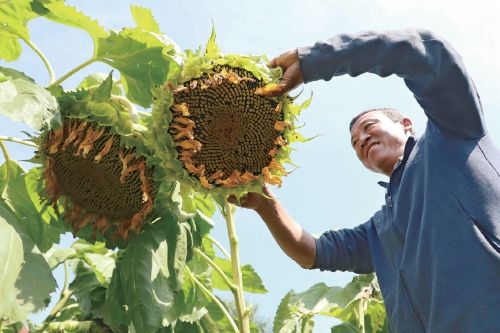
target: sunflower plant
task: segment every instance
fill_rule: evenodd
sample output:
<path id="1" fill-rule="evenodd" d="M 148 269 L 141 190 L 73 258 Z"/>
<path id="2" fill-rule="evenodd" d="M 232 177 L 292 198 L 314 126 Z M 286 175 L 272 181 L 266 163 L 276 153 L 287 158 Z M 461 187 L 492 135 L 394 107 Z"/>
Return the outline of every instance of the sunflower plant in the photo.
<path id="1" fill-rule="evenodd" d="M 5 332 L 220 332 L 260 332 L 264 329 L 252 306 L 246 303 L 244 293 L 266 293 L 263 282 L 250 265 L 240 263 L 234 212 L 236 208 L 226 200 L 230 194 L 240 198 L 249 192 L 261 192 L 265 184 L 281 186 L 291 164 L 292 143 L 308 141 L 297 130 L 296 121 L 300 111 L 309 105 L 310 99 L 298 105 L 292 96 L 266 98 L 261 94 L 278 82 L 282 74 L 279 69 L 270 69 L 264 56 L 223 54 L 216 43 L 214 28 L 205 47 L 197 50 L 183 50 L 161 31 L 149 8 L 130 6 L 135 26 L 113 31 L 105 29 L 98 22 L 61 0 L 13 0 L 0 2 L 0 59 L 9 62 L 17 60 L 23 51 L 21 42 L 39 57 L 50 79 L 44 86 L 17 69 L 0 66 L 0 114 L 25 123 L 31 128 L 25 139 L 0 135 L 0 149 L 5 160 L 0 170 L 0 331 Z M 28 22 L 39 19 L 47 19 L 61 26 L 82 29 L 94 43 L 87 59 L 58 78 L 49 60 L 31 38 Z M 210 235 L 217 206 L 225 218 L 230 242 L 229 251 Z M 58 298 L 42 322 L 32 323 L 29 317 L 47 307 L 57 287 L 53 271 L 60 266 L 65 272 Z M 5 142 L 27 146 L 31 149 L 30 167 L 27 171 L 12 157 Z M 277 315 L 284 318 L 273 331 L 296 332 L 288 329 L 292 304 L 281 305 Z M 89 65 L 99 62 L 109 67 L 106 74 L 89 72 Z M 70 232 L 75 240 L 69 247 L 59 247 L 60 236 Z M 68 87 L 67 80 L 77 74 L 85 76 L 76 86 Z M 216 290 L 230 291 L 234 300 L 225 300 L 216 295 Z"/>

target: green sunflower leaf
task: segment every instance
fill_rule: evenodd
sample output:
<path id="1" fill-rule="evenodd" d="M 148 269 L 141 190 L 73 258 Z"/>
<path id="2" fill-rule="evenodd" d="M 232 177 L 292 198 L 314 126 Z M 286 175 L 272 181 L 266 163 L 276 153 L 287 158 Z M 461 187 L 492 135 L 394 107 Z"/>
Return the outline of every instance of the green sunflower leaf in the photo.
<path id="1" fill-rule="evenodd" d="M 0 216 L 0 299 L 3 299 L 0 303 L 0 318 L 7 318 L 11 321 L 21 320 L 26 319 L 17 312 L 16 293 L 15 284 L 22 267 L 24 254 L 23 251 L 23 244 L 21 238 L 14 228 L 5 220 L 5 216 Z"/>
<path id="2" fill-rule="evenodd" d="M 55 290 L 56 286 L 56 281 L 52 275 L 50 267 L 31 239 L 21 228 L 18 224 L 17 218 L 13 215 L 4 207 L 0 207 L 0 216 L 4 223 L 8 223 L 15 231 L 21 242 L 22 249 L 18 248 L 19 243 L 12 244 L 8 245 L 13 248 L 22 258 L 23 263 L 20 271 L 13 267 L 8 267 L 7 280 L 12 277 L 10 274 L 14 273 L 16 278 L 14 288 L 7 292 L 11 293 L 3 296 L 2 300 L 11 299 L 5 303 L 9 308 L 10 316 L 7 317 L 11 320 L 25 320 L 30 313 L 36 312 L 44 308 L 48 305 L 50 299 L 49 294 Z M 2 271 L 9 263 L 0 267 L 0 276 L 5 276 L 6 273 Z M 6 288 L 9 288 L 9 281 L 5 281 Z M 12 235 L 10 231 L 6 230 L 4 234 Z M 9 258 L 8 253 L 5 257 L 2 253 L 1 258 Z M 4 310 L 0 304 L 0 313 Z M 3 235 L 5 231 L 1 230 L 0 234 Z M 2 281 L 2 287 L 5 285 Z"/>
<path id="3" fill-rule="evenodd" d="M 0 114 L 5 115 L 15 121 L 22 121 L 34 129 L 38 129 L 42 128 L 44 124 L 52 124 L 53 127 L 61 122 L 58 111 L 58 105 L 56 99 L 51 95 L 49 91 L 38 85 L 30 78 L 20 72 L 0 66 L 0 72 L 5 77 L 9 78 L 0 83 Z"/>
<path id="4" fill-rule="evenodd" d="M 22 52 L 22 48 L 21 45 L 16 37 L 11 37 L 0 32 L 0 59 L 3 59 L 9 62 L 17 60 Z"/>
<path id="5" fill-rule="evenodd" d="M 243 288 L 246 292 L 259 294 L 263 294 L 268 292 L 264 286 L 262 280 L 251 265 L 246 264 L 241 266 L 242 275 L 243 283 Z M 232 264 L 229 260 L 218 257 L 215 257 L 213 260 L 232 281 L 233 276 L 232 269 Z M 227 285 L 217 272 L 214 271 L 212 274 L 212 283 L 214 288 L 221 290 L 229 290 Z"/>
<path id="6" fill-rule="evenodd" d="M 55 22 L 86 31 L 90 36 L 94 43 L 94 54 L 95 54 L 99 39 L 107 36 L 107 32 L 103 27 L 99 25 L 97 21 L 92 19 L 76 9 L 75 7 L 68 5 L 62 0 L 34 0 L 33 4 L 33 8 L 39 15 Z"/>
<path id="7" fill-rule="evenodd" d="M 97 102 L 105 102 L 109 100 L 111 96 L 112 86 L 113 88 L 112 70 L 107 77 L 99 86 L 94 92 L 92 96 L 92 99 Z"/>
<path id="8" fill-rule="evenodd" d="M 11 160 L 4 163 L 0 168 L 0 184 L 1 196 L 0 207 L 3 207 L 10 211 L 16 218 L 18 224 L 26 233 L 42 252 L 46 252 L 54 243 L 58 243 L 60 235 L 64 230 L 60 224 L 56 223 L 49 223 L 44 218 L 43 208 L 42 208 L 34 202 L 29 190 L 33 186 L 32 182 L 36 181 L 32 177 L 26 178 L 26 171 L 18 164 Z"/>
<path id="9" fill-rule="evenodd" d="M 212 22 L 212 29 L 211 34 L 205 48 L 205 56 L 208 58 L 216 58 L 220 56 L 220 50 L 217 44 L 216 43 L 216 35 L 215 26 Z"/>
<path id="10" fill-rule="evenodd" d="M 123 286 L 122 286 L 120 278 L 120 273 L 119 269 L 115 269 L 108 287 L 106 290 L 105 303 L 107 310 L 107 314 L 104 318 L 104 322 L 112 328 L 116 328 L 126 326 L 130 325 L 130 318 L 127 310 L 128 308 L 126 304 Z M 117 267 L 121 266 L 120 262 L 121 258 L 119 258 L 116 263 Z M 112 331 L 118 331 L 117 328 Z"/>
<path id="11" fill-rule="evenodd" d="M 131 5 L 130 9 L 135 22 L 138 28 L 151 32 L 160 33 L 160 29 L 158 24 L 154 18 L 150 9 L 149 9 L 135 5 Z"/>
<path id="12" fill-rule="evenodd" d="M 69 286 L 69 287 L 74 293 L 76 297 L 80 308 L 84 314 L 98 314 L 99 310 L 105 301 L 105 295 L 106 291 L 105 287 L 101 284 L 96 275 L 96 272 L 82 261 L 77 261 L 76 267 L 74 269 L 75 277 Z"/>
<path id="13" fill-rule="evenodd" d="M 101 85 L 106 79 L 107 79 L 108 75 L 103 73 L 96 73 L 89 75 L 82 80 L 77 87 L 77 89 L 85 89 L 87 90 L 92 87 L 94 88 Z M 117 80 L 116 82 L 114 79 L 112 88 L 111 93 L 115 95 L 121 95 L 122 93 L 121 88 L 121 84 L 117 84 Z"/>
<path id="14" fill-rule="evenodd" d="M 22 51 L 22 47 L 17 39 L 22 39 L 26 41 L 30 41 L 29 31 L 26 23 L 31 19 L 37 16 L 32 10 L 31 5 L 29 0 L 18 0 L 16 1 L 4 1 L 0 2 L 0 23 L 0 59 L 3 59 L 7 61 L 13 61 L 18 59 Z"/>
<path id="15" fill-rule="evenodd" d="M 123 296 L 136 331 L 145 333 L 154 332 L 161 326 L 174 299 L 174 294 L 168 279 L 169 270 L 167 256 L 169 249 L 165 240 L 171 231 L 168 223 L 155 223 L 145 227 L 143 232 L 134 240 L 130 242 L 121 259 L 117 264 Z"/>
<path id="16" fill-rule="evenodd" d="M 108 37 L 100 39 L 96 56 L 96 59 L 105 63 L 120 71 L 122 83 L 126 92 L 127 97 L 133 102 L 145 107 L 149 107 L 152 102 L 152 94 L 151 89 L 156 85 L 163 84 L 166 80 L 172 61 L 163 56 L 162 47 L 149 47 L 144 43 L 121 33 L 119 34 L 112 32 Z"/>

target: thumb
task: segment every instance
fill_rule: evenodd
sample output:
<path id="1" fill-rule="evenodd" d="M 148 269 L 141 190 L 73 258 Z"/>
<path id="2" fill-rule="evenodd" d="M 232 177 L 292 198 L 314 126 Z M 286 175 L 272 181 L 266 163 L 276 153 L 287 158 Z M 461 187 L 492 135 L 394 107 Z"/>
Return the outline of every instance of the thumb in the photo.
<path id="1" fill-rule="evenodd" d="M 303 83 L 303 80 L 300 68 L 300 62 L 296 62 L 287 67 L 285 72 L 280 83 L 267 87 L 258 92 L 259 94 L 267 97 L 274 97 L 282 95 L 287 93 L 302 83 Z"/>

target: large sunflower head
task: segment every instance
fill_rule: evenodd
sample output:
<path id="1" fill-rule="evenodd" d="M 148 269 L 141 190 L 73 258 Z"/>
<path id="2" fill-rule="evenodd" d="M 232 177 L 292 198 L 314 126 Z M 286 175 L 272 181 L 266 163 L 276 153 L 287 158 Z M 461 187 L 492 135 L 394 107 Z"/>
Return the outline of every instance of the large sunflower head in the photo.
<path id="1" fill-rule="evenodd" d="M 38 157 L 42 164 L 45 187 L 44 196 L 56 207 L 64 207 L 64 218 L 77 236 L 91 240 L 105 240 L 114 245 L 125 244 L 131 233 L 138 233 L 144 224 L 154 216 L 152 212 L 159 192 L 166 186 L 158 180 L 154 155 L 148 147 L 143 135 L 145 128 L 139 119 L 131 112 L 132 106 L 122 97 L 102 94 L 106 81 L 98 89 L 91 91 L 82 90 L 63 94 L 59 99 L 62 120 L 62 126 L 45 131 L 40 135 Z"/>
<path id="2" fill-rule="evenodd" d="M 177 82 L 168 82 L 155 90 L 155 102 L 153 106 L 153 131 L 158 151 L 164 151 L 163 166 L 170 170 L 169 175 L 183 180 L 199 191 L 204 192 L 239 195 L 251 191 L 260 192 L 263 184 L 281 185 L 281 177 L 287 174 L 283 164 L 290 163 L 290 142 L 305 140 L 296 132 L 294 124 L 296 117 L 309 101 L 301 105 L 293 105 L 293 99 L 287 96 L 272 98 L 262 96 L 262 91 L 277 83 L 281 75 L 281 70 L 267 68 L 264 57 L 234 55 L 222 55 L 215 43 L 215 34 L 213 31 L 205 51 L 187 52 L 181 74 Z"/>

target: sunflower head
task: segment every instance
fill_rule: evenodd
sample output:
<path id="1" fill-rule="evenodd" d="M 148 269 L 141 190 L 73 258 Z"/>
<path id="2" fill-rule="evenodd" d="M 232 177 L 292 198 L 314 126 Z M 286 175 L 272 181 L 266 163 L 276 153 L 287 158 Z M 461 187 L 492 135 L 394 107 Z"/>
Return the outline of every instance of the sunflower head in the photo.
<path id="1" fill-rule="evenodd" d="M 62 126 L 45 131 L 40 135 L 38 157 L 42 164 L 45 187 L 44 195 L 54 207 L 63 207 L 65 219 L 75 234 L 88 240 L 103 240 L 115 245 L 124 245 L 131 235 L 139 232 L 144 224 L 153 218 L 153 210 L 158 192 L 164 186 L 157 180 L 155 160 L 144 139 L 145 128 L 130 111 L 130 105 L 118 96 L 103 98 L 95 91 L 81 91 L 65 93 L 59 98 L 62 120 Z"/>
<path id="2" fill-rule="evenodd" d="M 184 64 L 178 82 L 168 82 L 155 90 L 155 102 L 153 106 L 153 132 L 158 151 L 164 152 L 163 166 L 171 171 L 170 175 L 187 182 L 198 191 L 223 194 L 234 194 L 239 195 L 251 191 L 260 192 L 263 184 L 281 185 L 281 177 L 288 174 L 282 165 L 289 161 L 290 148 L 289 144 L 303 138 L 296 132 L 294 123 L 297 115 L 309 102 L 302 105 L 293 105 L 293 99 L 287 96 L 272 98 L 263 96 L 262 91 L 271 87 L 277 83 L 282 71 L 268 68 L 264 62 L 264 57 L 233 55 L 222 55 L 215 43 L 215 35 L 213 31 L 205 51 L 186 52 Z"/>

